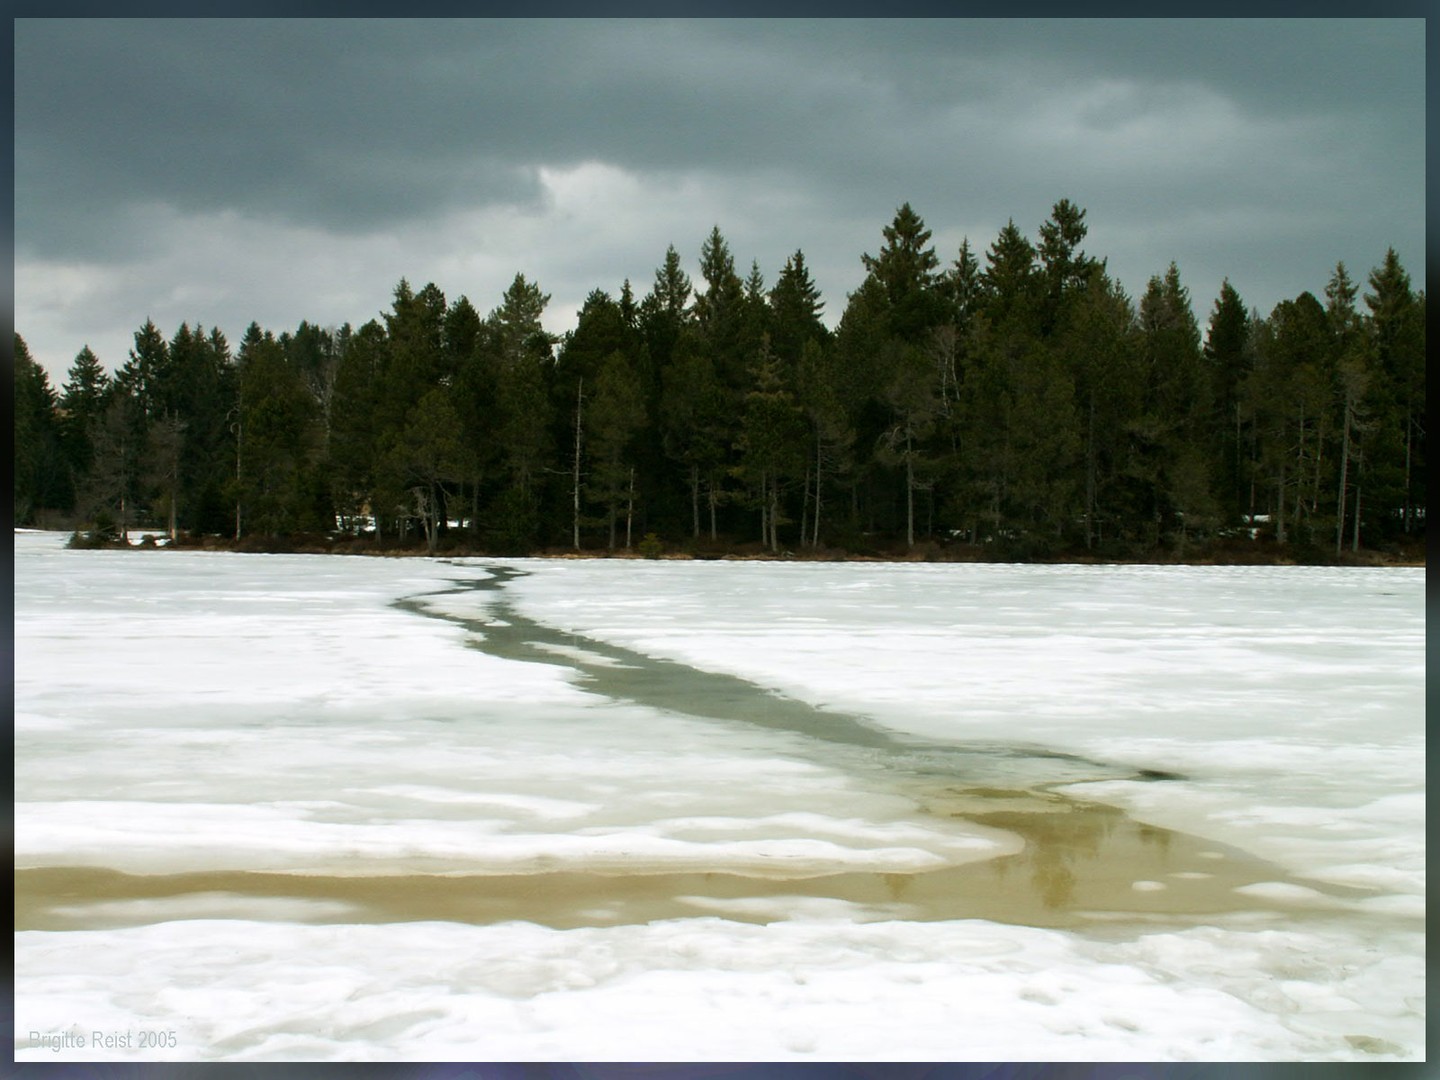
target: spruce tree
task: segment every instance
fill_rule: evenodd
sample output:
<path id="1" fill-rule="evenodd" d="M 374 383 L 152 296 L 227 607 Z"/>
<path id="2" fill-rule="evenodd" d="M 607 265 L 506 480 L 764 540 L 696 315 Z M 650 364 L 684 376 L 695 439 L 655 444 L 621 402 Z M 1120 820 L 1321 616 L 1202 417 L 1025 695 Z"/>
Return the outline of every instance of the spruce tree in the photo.
<path id="1" fill-rule="evenodd" d="M 1206 445 L 1210 417 L 1212 385 L 1204 363 L 1199 328 L 1193 314 L 1187 289 L 1181 284 L 1178 267 L 1172 262 L 1163 277 L 1152 277 L 1140 304 L 1139 317 L 1147 382 L 1147 397 L 1144 412 L 1134 430 L 1147 444 L 1137 464 L 1151 490 L 1148 511 L 1154 543 L 1170 537 L 1183 544 L 1194 530 L 1212 525 L 1216 517 Z"/>
<path id="2" fill-rule="evenodd" d="M 1375 448 L 1369 466 L 1368 499 L 1377 512 L 1372 517 L 1378 523 L 1396 522 L 1406 534 L 1416 534 L 1424 525 L 1426 454 L 1426 371 L 1424 294 L 1416 294 L 1393 247 L 1368 278 L 1370 289 L 1363 298 L 1370 313 L 1370 334 L 1375 364 L 1376 430 L 1372 438 Z"/>
<path id="3" fill-rule="evenodd" d="M 786 490 L 805 468 L 806 430 L 793 394 L 782 381 L 777 360 L 766 339 L 752 369 L 753 382 L 746 395 L 737 447 L 741 455 L 737 471 L 750 487 L 750 504 L 760 511 L 761 543 L 773 552 L 779 552 L 779 526 L 790 522 L 783 509 Z"/>
<path id="4" fill-rule="evenodd" d="M 1203 353 L 1210 369 L 1214 407 L 1211 424 L 1213 446 L 1217 448 L 1216 482 L 1225 517 L 1237 523 L 1248 511 L 1248 480 L 1246 474 L 1247 442 L 1242 405 L 1242 389 L 1253 365 L 1250 319 L 1238 293 L 1227 278 L 1223 281 L 1210 318 Z"/>
<path id="5" fill-rule="evenodd" d="M 785 371 L 794 372 L 806 343 L 812 340 L 818 343 L 825 343 L 829 335 L 822 321 L 824 304 L 819 291 L 812 279 L 802 251 L 798 250 L 786 260 L 769 297 L 771 324 L 769 328 L 772 350 Z"/>
<path id="6" fill-rule="evenodd" d="M 589 429 L 594 462 L 591 490 L 605 508 L 608 532 L 607 545 L 613 552 L 617 542 L 617 526 L 623 506 L 625 513 L 625 548 L 631 548 L 636 488 L 636 465 L 633 442 L 645 419 L 641 384 L 632 364 L 624 352 L 615 349 L 603 362 L 595 378 L 590 412 Z"/>
<path id="7" fill-rule="evenodd" d="M 68 473 L 61 450 L 56 396 L 45 370 L 32 358 L 22 337 L 17 333 L 14 337 L 14 524 L 32 524 L 41 509 L 64 509 L 69 499 L 66 484 Z"/>
<path id="8" fill-rule="evenodd" d="M 887 329 L 889 334 L 909 344 L 918 344 L 930 328 L 943 320 L 943 298 L 937 290 L 939 259 L 930 243 L 931 232 L 908 202 L 900 207 L 891 223 L 882 230 L 885 241 L 877 255 L 862 254 L 862 264 L 884 291 L 888 302 Z"/>
<path id="9" fill-rule="evenodd" d="M 77 354 L 68 374 L 59 403 L 60 439 L 73 490 L 77 495 L 85 489 L 94 461 L 94 440 L 96 430 L 101 421 L 110 380 L 97 356 L 87 345 Z M 83 516 L 86 510 L 77 503 L 76 508 Z"/>

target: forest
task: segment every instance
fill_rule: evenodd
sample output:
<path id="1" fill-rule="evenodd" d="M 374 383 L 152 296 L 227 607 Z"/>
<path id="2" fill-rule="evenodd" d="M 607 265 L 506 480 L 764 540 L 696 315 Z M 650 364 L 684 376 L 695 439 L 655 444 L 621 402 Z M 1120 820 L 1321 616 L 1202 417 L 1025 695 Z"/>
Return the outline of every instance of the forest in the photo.
<path id="1" fill-rule="evenodd" d="M 921 216 L 901 205 L 833 328 L 800 249 L 767 281 L 755 263 L 743 277 L 718 225 L 701 243 L 695 281 L 671 245 L 647 293 L 591 291 L 571 332 L 557 338 L 541 326 L 549 296 L 520 273 L 486 316 L 469 299 L 400 280 L 388 311 L 356 328 L 301 324 L 278 334 L 253 322 L 234 347 L 220 329 L 183 324 L 169 336 L 147 320 L 113 376 L 85 346 L 57 389 L 15 334 L 14 524 L 76 530 L 75 542 L 122 543 L 140 529 L 171 541 L 279 550 L 323 543 L 332 549 L 515 554 L 610 552 L 1025 559 L 1177 559 L 1229 546 L 1303 562 L 1423 549 L 1426 486 L 1425 300 L 1391 248 L 1361 283 L 1338 263 L 1318 296 L 1307 291 L 1261 314 L 1225 281 L 1202 330 L 1176 264 L 1151 278 L 1137 302 L 1085 251 L 1085 211 L 1062 198 L 1031 240 L 1011 220 L 982 254 L 967 241 L 944 263 Z"/>

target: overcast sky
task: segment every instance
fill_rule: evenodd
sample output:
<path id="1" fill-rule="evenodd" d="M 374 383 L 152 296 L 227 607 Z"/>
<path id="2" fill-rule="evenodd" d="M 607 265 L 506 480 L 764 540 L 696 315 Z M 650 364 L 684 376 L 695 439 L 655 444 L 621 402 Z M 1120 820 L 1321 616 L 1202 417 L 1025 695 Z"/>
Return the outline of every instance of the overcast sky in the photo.
<path id="1" fill-rule="evenodd" d="M 401 276 L 490 312 L 518 271 L 552 295 L 546 325 L 562 334 L 592 288 L 617 295 L 625 278 L 642 297 L 672 243 L 697 282 L 700 243 L 718 224 L 743 276 L 755 260 L 770 285 L 789 254 L 803 249 L 833 326 L 898 207 L 908 201 L 931 228 L 937 253 L 949 265 L 965 236 L 981 256 L 1010 218 L 1031 238 L 1062 196 L 1087 210 L 1086 245 L 1135 296 L 1174 260 L 1203 324 L 1225 277 L 1262 313 L 1307 289 L 1320 295 L 1338 260 L 1361 282 L 1393 245 L 1418 288 L 1425 285 L 1425 28 L 1422 20 L 1136 21 L 561 20 L 522 21 L 206 20 L 16 20 L 15 25 L 15 327 L 58 385 L 83 344 L 117 368 L 147 317 L 170 337 L 182 322 L 220 327 L 235 345 L 251 320 L 278 333 L 301 322 L 360 325 L 386 308 Z"/>

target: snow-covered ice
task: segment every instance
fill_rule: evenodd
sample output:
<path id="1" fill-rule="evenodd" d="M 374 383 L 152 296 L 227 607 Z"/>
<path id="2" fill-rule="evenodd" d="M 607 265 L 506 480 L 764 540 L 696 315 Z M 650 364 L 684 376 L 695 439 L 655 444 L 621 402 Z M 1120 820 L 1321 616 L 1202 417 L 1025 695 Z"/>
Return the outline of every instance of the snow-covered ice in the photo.
<path id="1" fill-rule="evenodd" d="M 1383 1060 L 1424 1058 L 1424 571 L 513 560 L 502 591 L 475 591 L 491 563 L 149 551 L 72 553 L 55 534 L 15 534 L 15 865 L 50 890 L 16 938 L 16 1060 L 875 1060 Z M 1116 879 L 1134 907 L 1044 927 L 935 915 L 903 894 L 908 877 L 1000 867 L 1026 843 L 993 821 L 926 811 L 924 791 L 791 729 L 722 722 L 606 695 L 582 671 L 632 672 L 635 657 L 655 657 L 738 678 L 904 738 L 1047 749 L 1114 766 L 1106 776 L 1059 789 L 1192 839 L 1186 868 Z M 1207 884 L 1238 850 L 1285 879 L 1238 885 L 1226 910 L 1193 917 L 1146 907 Z M 435 904 L 491 880 L 503 918 L 435 916 Z M 516 619 L 567 632 L 523 660 L 492 646 Z M 174 1031 L 174 1047 L 105 1049 L 95 1032 Z M 806 880 L 891 882 L 896 901 L 805 889 Z M 651 912 L 624 891 L 635 881 L 676 882 L 677 893 Z M 524 895 L 526 883 L 612 882 L 594 896 Z M 700 887 L 711 881 L 758 883 L 737 895 Z M 270 896 L 255 881 L 290 883 Z"/>
<path id="2" fill-rule="evenodd" d="M 1076 790 L 1126 807 L 1151 821 L 1234 843 L 1328 880 L 1424 895 L 1424 570 L 1296 567 L 1068 566 L 772 563 L 567 563 L 524 565 L 535 572 L 509 585 L 521 611 L 549 624 L 710 670 L 733 673 L 812 703 L 861 712 L 893 730 L 937 737 L 1025 742 L 1182 774 L 1187 779 L 1162 785 L 1116 780 Z"/>

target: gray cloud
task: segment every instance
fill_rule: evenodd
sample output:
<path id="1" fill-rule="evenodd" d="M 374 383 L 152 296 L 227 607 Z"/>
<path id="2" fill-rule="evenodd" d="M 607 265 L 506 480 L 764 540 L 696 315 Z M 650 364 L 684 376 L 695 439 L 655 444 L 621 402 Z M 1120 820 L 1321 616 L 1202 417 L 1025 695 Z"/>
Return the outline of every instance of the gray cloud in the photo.
<path id="1" fill-rule="evenodd" d="M 1031 236 L 1060 196 L 1088 208 L 1090 243 L 1133 292 L 1175 259 L 1203 309 L 1226 275 L 1262 309 L 1305 288 L 1319 290 L 1338 258 L 1362 277 L 1392 243 L 1423 285 L 1424 175 L 1424 32 L 1419 20 L 851 21 L 17 20 L 15 40 L 16 315 L 23 327 L 66 323 L 66 280 L 104 291 L 131 330 L 176 290 L 179 267 L 208 281 L 186 283 L 214 307 L 189 314 L 237 335 L 251 317 L 279 329 L 301 318 L 362 321 L 385 303 L 396 278 L 431 279 L 486 311 L 517 270 L 539 279 L 558 309 L 573 310 L 594 286 L 616 291 L 626 275 L 643 294 L 669 242 L 692 266 L 710 225 L 721 225 L 743 269 L 755 258 L 771 281 L 788 253 L 803 248 L 834 320 L 898 204 L 909 200 L 932 227 L 942 259 L 952 259 L 963 235 L 982 253 L 1009 217 Z M 330 315 L 313 309 L 352 296 L 372 297 L 360 310 Z M 66 364 L 83 341 L 71 340 L 58 360 Z M 46 296 L 43 319 L 26 297 Z"/>

